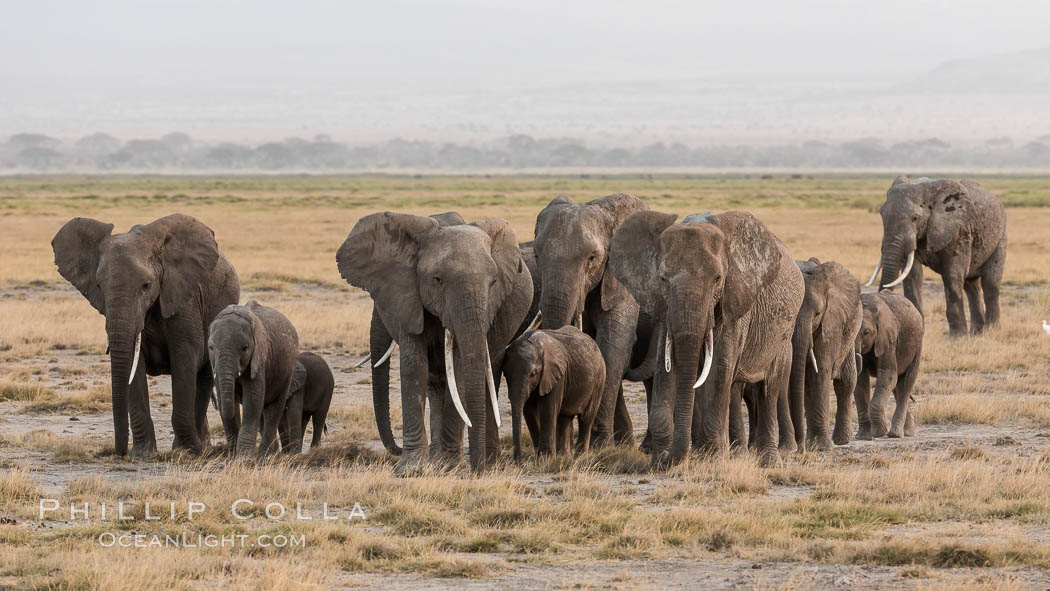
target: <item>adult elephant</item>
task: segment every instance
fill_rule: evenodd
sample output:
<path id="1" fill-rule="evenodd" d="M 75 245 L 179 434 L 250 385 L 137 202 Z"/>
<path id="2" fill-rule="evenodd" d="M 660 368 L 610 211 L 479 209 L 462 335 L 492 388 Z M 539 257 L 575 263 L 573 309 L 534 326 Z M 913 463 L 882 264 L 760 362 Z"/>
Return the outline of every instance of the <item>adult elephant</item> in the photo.
<path id="1" fill-rule="evenodd" d="M 805 295 L 796 321 L 792 339 L 793 355 L 790 382 L 790 417 L 785 419 L 785 409 L 780 410 L 780 432 L 791 431 L 799 449 L 831 450 L 833 444 L 844 445 L 850 442 L 850 404 L 857 378 L 856 343 L 863 317 L 859 282 L 845 267 L 834 261 L 823 262 L 813 257 L 806 261 L 796 261 L 805 281 Z M 834 435 L 829 437 L 829 397 L 833 387 L 837 402 Z"/>
<path id="2" fill-rule="evenodd" d="M 1000 317 L 999 290 L 1006 256 L 1007 242 L 1005 211 L 1001 201 L 973 180 L 931 180 L 923 177 L 915 181 L 902 176 L 895 179 L 881 208 L 883 231 L 880 261 L 869 285 L 882 268 L 881 288 L 891 288 L 903 282 L 905 295 L 922 314 L 923 265 L 942 275 L 946 300 L 946 311 L 951 337 L 966 335 L 966 319 L 963 301 L 964 291 L 969 302 L 971 333 L 979 333 L 987 326 L 997 326 Z"/>
<path id="3" fill-rule="evenodd" d="M 239 282 L 233 267 L 218 249 L 213 231 L 195 218 L 175 213 L 145 225 L 136 225 L 125 234 L 112 234 L 113 225 L 88 218 L 73 218 L 61 228 L 52 241 L 57 268 L 105 318 L 111 369 L 115 451 L 121 456 L 128 452 L 129 416 L 133 439 L 132 456 L 142 458 L 156 452 L 156 439 L 149 407 L 146 375 L 172 375 L 172 422 L 175 446 L 199 454 L 208 440 L 206 413 L 214 382 L 206 345 L 209 324 L 221 310 L 239 300 Z"/>
<path id="4" fill-rule="evenodd" d="M 431 416 L 431 429 L 441 428 L 443 449 L 458 455 L 464 422 L 469 428 L 470 463 L 475 472 L 483 468 L 489 455 L 498 453 L 496 390 L 492 372 L 530 306 L 533 286 L 527 269 L 523 265 L 514 232 L 505 220 L 487 219 L 464 225 L 441 226 L 434 218 L 386 212 L 359 219 L 335 256 L 341 274 L 349 283 L 370 292 L 379 321 L 400 347 L 400 360 L 404 447 L 396 472 L 414 471 L 424 463 L 428 454 L 423 414 L 428 391 L 440 383 L 445 391 L 439 399 L 450 402 L 457 412 L 440 412 L 440 417 Z M 466 400 L 460 398 L 460 385 Z"/>
<path id="5" fill-rule="evenodd" d="M 609 255 L 611 272 L 628 288 L 643 309 L 661 320 L 664 346 L 659 348 L 663 367 L 658 367 L 649 416 L 652 458 L 657 466 L 682 460 L 692 445 L 724 453 L 729 447 L 729 420 L 732 413 L 737 435 L 743 432 L 741 398 L 744 385 L 755 384 L 757 431 L 755 438 L 761 460 L 768 464 L 776 458 L 777 401 L 787 390 L 791 359 L 791 337 L 804 292 L 803 277 L 784 245 L 751 213 L 735 211 L 690 216 L 674 225 L 677 215 L 644 210 L 631 215 L 614 234 Z M 693 393 L 703 384 L 704 395 L 699 400 Z"/>
<path id="6" fill-rule="evenodd" d="M 612 441 L 634 445 L 633 429 L 622 392 L 622 381 L 630 368 L 632 358 L 644 358 L 644 352 L 636 355 L 634 349 L 636 343 L 649 344 L 649 333 L 639 323 L 639 308 L 629 292 L 607 269 L 610 242 L 616 229 L 633 213 L 649 209 L 641 200 L 627 194 L 615 194 L 580 204 L 564 194 L 554 199 L 537 215 L 533 245 L 542 285 L 539 308 L 543 329 L 556 329 L 574 323 L 597 341 L 606 365 L 606 378 L 596 421 L 593 443 L 597 447 Z"/>

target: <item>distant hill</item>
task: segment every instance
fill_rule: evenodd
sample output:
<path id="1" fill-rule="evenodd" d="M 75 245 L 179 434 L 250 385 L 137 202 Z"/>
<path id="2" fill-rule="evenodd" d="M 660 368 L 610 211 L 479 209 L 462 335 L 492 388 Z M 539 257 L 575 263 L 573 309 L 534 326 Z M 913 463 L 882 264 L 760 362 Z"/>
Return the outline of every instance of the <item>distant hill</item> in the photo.
<path id="1" fill-rule="evenodd" d="M 951 60 L 940 65 L 921 77 L 895 87 L 893 91 L 908 94 L 937 94 L 958 92 L 996 94 L 1050 94 L 1050 46 L 1034 50 L 964 59 Z"/>

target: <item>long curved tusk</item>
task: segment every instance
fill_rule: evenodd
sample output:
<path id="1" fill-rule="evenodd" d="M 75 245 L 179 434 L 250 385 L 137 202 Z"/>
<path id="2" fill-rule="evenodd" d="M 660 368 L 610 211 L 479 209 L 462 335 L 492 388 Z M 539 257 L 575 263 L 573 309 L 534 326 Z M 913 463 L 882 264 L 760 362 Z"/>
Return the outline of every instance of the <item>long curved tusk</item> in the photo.
<path id="1" fill-rule="evenodd" d="M 705 340 L 705 350 L 704 365 L 701 373 L 693 388 L 694 389 L 698 388 L 703 385 L 709 375 L 713 359 L 713 328 L 708 331 Z"/>
<path id="2" fill-rule="evenodd" d="M 490 395 L 491 403 L 497 428 L 501 427 L 501 422 L 497 398 L 497 388 L 495 384 L 491 369 L 490 354 L 486 346 L 486 367 L 485 371 L 487 388 Z"/>
<path id="3" fill-rule="evenodd" d="M 893 288 L 903 282 L 910 272 L 914 262 L 915 251 L 912 250 L 907 259 L 905 268 L 899 276 L 899 277 L 889 284 L 882 286 L 885 289 Z"/>
<path id="4" fill-rule="evenodd" d="M 371 357 L 370 353 L 351 366 L 355 369 L 359 368 L 365 364 L 365 363 L 369 362 L 371 358 Z"/>
<path id="5" fill-rule="evenodd" d="M 446 327 L 445 332 L 445 367 L 446 379 L 455 409 L 463 420 L 467 427 L 472 427 L 472 424 L 467 415 L 463 407 L 459 394 L 455 376 L 453 356 L 453 337 L 450 331 Z"/>
<path id="6" fill-rule="evenodd" d="M 396 342 L 392 340 L 389 346 L 381 358 L 377 362 L 372 365 L 372 367 L 378 367 L 384 364 L 388 360 L 392 353 L 396 344 Z"/>
<path id="7" fill-rule="evenodd" d="M 665 373 L 670 373 L 672 364 L 671 360 L 672 350 L 672 341 L 669 328 L 668 326 L 665 338 L 665 351 L 664 353 L 665 361 L 664 365 Z"/>
<path id="8" fill-rule="evenodd" d="M 882 261 L 881 256 L 871 277 L 865 285 L 866 287 L 870 287 L 874 282 L 878 274 L 882 267 Z"/>
<path id="9" fill-rule="evenodd" d="M 812 347 L 811 347 L 809 351 L 809 355 L 812 362 L 813 368 L 815 372 L 815 373 L 819 374 L 819 370 L 816 358 Z"/>
<path id="10" fill-rule="evenodd" d="M 133 363 L 129 377 L 128 384 L 132 383 L 136 374 L 139 360 L 141 345 L 141 331 L 136 338 L 134 353 Z"/>
<path id="11" fill-rule="evenodd" d="M 534 318 L 527 328 L 527 331 L 531 331 L 536 330 L 540 327 L 542 320 L 542 310 L 538 310 Z"/>

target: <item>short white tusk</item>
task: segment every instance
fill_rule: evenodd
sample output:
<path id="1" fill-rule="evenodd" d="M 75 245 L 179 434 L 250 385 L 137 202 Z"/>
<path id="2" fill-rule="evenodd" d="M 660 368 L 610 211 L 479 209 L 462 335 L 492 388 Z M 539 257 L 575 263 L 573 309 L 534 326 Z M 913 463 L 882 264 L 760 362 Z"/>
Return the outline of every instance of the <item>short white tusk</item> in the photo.
<path id="1" fill-rule="evenodd" d="M 915 252 L 913 249 L 909 254 L 905 268 L 898 278 L 891 283 L 882 287 L 885 289 L 892 288 L 902 283 L 909 274 L 912 268 L 914 261 Z"/>
<path id="2" fill-rule="evenodd" d="M 365 364 L 366 363 L 370 361 L 371 357 L 370 353 L 364 357 L 357 362 L 352 366 L 355 369 L 359 368 Z"/>
<path id="3" fill-rule="evenodd" d="M 870 287 L 874 282 L 882 266 L 882 261 L 881 256 L 871 277 L 865 285 L 865 286 Z"/>
<path id="4" fill-rule="evenodd" d="M 672 351 L 672 341 L 669 326 L 667 329 L 665 340 L 665 350 L 664 354 L 665 358 L 664 368 L 666 373 L 670 373 L 672 365 L 671 359 Z"/>
<path id="5" fill-rule="evenodd" d="M 815 354 L 812 348 L 812 346 L 809 351 L 809 355 L 812 362 L 813 368 L 815 372 L 815 373 L 819 374 L 819 370 L 816 358 L 815 359 Z"/>
<path id="6" fill-rule="evenodd" d="M 490 396 L 493 411 L 497 428 L 501 427 L 501 422 L 497 398 L 497 388 L 494 381 L 491 369 L 492 369 L 489 351 L 486 346 L 486 367 L 485 371 L 486 377 L 486 383 Z"/>
<path id="7" fill-rule="evenodd" d="M 709 375 L 713 359 L 713 329 L 709 329 L 705 339 L 705 348 L 704 365 L 701 373 L 693 388 L 694 389 L 698 388 L 703 385 Z"/>
<path id="8" fill-rule="evenodd" d="M 575 325 L 578 329 L 582 331 L 582 313 L 583 312 L 579 313 L 576 319 Z"/>
<path id="9" fill-rule="evenodd" d="M 542 320 L 542 310 L 538 310 L 532 322 L 528 325 L 527 331 L 532 331 L 537 329 L 540 327 Z"/>
<path id="10" fill-rule="evenodd" d="M 128 384 L 132 383 L 136 374 L 139 361 L 140 352 L 141 346 L 141 333 L 139 333 L 136 338 L 134 352 L 133 363 L 129 377 Z"/>
<path id="11" fill-rule="evenodd" d="M 396 344 L 396 342 L 392 340 L 389 346 L 385 352 L 379 360 L 372 365 L 373 368 L 381 366 L 388 360 L 392 353 Z"/>
<path id="12" fill-rule="evenodd" d="M 458 413 L 468 428 L 473 426 L 467 415 L 463 407 L 459 394 L 455 376 L 453 356 L 453 337 L 450 331 L 446 327 L 445 332 L 445 367 L 446 379 L 455 408 Z"/>

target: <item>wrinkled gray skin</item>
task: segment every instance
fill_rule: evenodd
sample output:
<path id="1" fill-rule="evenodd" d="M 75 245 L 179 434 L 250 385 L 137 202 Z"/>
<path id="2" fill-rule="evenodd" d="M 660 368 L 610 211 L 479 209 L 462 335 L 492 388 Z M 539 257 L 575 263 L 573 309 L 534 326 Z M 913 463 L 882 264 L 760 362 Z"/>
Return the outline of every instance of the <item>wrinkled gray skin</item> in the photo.
<path id="1" fill-rule="evenodd" d="M 360 219 L 336 254 L 340 274 L 351 284 L 369 292 L 382 327 L 398 342 L 400 354 L 404 449 L 396 471 L 401 474 L 421 468 L 428 456 L 423 413 L 428 394 L 432 404 L 431 429 L 441 429 L 440 447 L 448 459 L 458 459 L 462 452 L 462 421 L 453 408 L 444 373 L 444 333 L 447 328 L 454 338 L 455 378 L 466 413 L 473 426 L 469 431 L 470 463 L 475 472 L 483 468 L 489 456 L 499 455 L 498 434 L 486 387 L 485 373 L 499 367 L 505 348 L 524 319 L 533 293 L 531 278 L 523 264 L 514 232 L 505 220 L 487 219 L 464 225 L 442 226 L 434 218 L 384 212 Z M 486 364 L 486 348 L 493 364 Z"/>
<path id="2" fill-rule="evenodd" d="M 834 261 L 824 262 L 812 257 L 807 261 L 796 261 L 805 281 L 805 296 L 796 320 L 792 341 L 793 352 L 789 393 L 790 417 L 786 417 L 784 405 L 780 405 L 781 449 L 796 447 L 784 441 L 786 435 L 793 435 L 798 449 L 830 450 L 833 444 L 844 445 L 850 442 L 850 406 L 857 377 L 856 344 L 862 320 L 859 282 L 846 268 Z M 833 388 L 836 396 L 837 409 L 833 436 L 829 436 L 829 397 Z M 810 355 L 811 350 L 818 367 L 814 370 Z"/>
<path id="3" fill-rule="evenodd" d="M 370 353 L 374 412 L 381 441 L 389 452 L 398 457 L 403 451 L 394 438 L 391 426 L 389 407 L 390 360 L 376 366 L 376 363 L 388 349 L 394 338 L 388 331 L 374 308 L 373 309 L 370 327 Z M 456 212 L 439 213 L 429 216 L 437 221 L 440 226 L 448 226 L 466 224 L 465 220 Z M 431 452 L 440 451 L 440 430 L 432 429 L 431 438 Z M 428 387 L 432 395 L 444 390 L 443 373 L 438 382 Z M 431 414 L 442 407 L 444 400 L 431 402 Z M 441 421 L 432 421 L 431 425 L 438 425 Z"/>
<path id="4" fill-rule="evenodd" d="M 909 408 L 912 391 L 919 373 L 923 334 L 923 319 L 913 304 L 902 296 L 888 291 L 862 294 L 863 320 L 857 347 L 862 356 L 862 366 L 859 372 L 855 392 L 859 423 L 858 439 L 870 439 L 887 435 L 891 437 L 912 436 L 915 430 L 914 418 Z M 891 391 L 897 401 L 891 425 L 886 418 L 886 408 Z M 875 377 L 875 391 L 872 397 L 870 380 Z"/>
<path id="5" fill-rule="evenodd" d="M 757 428 L 755 438 L 761 461 L 768 464 L 777 458 L 777 403 L 787 390 L 791 359 L 791 336 L 805 290 L 801 273 L 783 244 L 754 216 L 743 211 L 689 217 L 677 225 L 673 214 L 645 211 L 631 215 L 615 233 L 610 250 L 610 270 L 631 292 L 642 308 L 663 321 L 660 342 L 669 331 L 671 339 L 671 372 L 665 372 L 664 349 L 661 345 L 649 417 L 652 458 L 657 467 L 683 459 L 692 445 L 724 454 L 730 446 L 730 420 L 736 444 L 743 444 L 742 388 L 747 384 L 756 384 Z M 701 369 L 707 331 L 713 331 L 713 365 L 698 397 L 693 388 Z"/>
<path id="6" fill-rule="evenodd" d="M 986 326 L 997 326 L 1000 317 L 999 290 L 1006 256 L 1007 240 L 1004 206 L 997 198 L 974 181 L 936 180 L 920 179 L 913 182 L 905 176 L 894 180 L 881 209 L 883 236 L 881 251 L 882 271 L 880 285 L 885 286 L 896 280 L 903 271 L 908 254 L 915 250 L 915 260 L 911 271 L 903 284 L 905 295 L 922 314 L 922 295 L 923 265 L 941 274 L 945 290 L 947 318 L 952 338 L 967 334 L 963 297 L 964 291 L 970 307 L 970 332 L 977 334 Z"/>
<path id="7" fill-rule="evenodd" d="M 313 420 L 312 449 L 319 445 L 322 434 L 326 432 L 326 417 L 329 410 L 334 390 L 334 377 L 329 366 L 322 357 L 310 352 L 304 352 L 298 356 L 289 387 L 289 397 L 279 425 L 282 452 L 299 453 L 302 449 L 302 441 L 307 425 Z M 294 437 L 296 425 L 298 425 L 298 438 Z"/>
<path id="8" fill-rule="evenodd" d="M 628 291 L 607 269 L 610 242 L 615 231 L 632 213 L 648 209 L 643 202 L 630 195 L 614 194 L 582 204 L 575 203 L 568 196 L 562 195 L 554 199 L 538 214 L 533 245 L 542 285 L 539 309 L 542 313 L 542 328 L 554 329 L 573 324 L 582 314 L 582 329 L 598 343 L 606 366 L 606 380 L 596 421 L 593 443 L 597 447 L 613 441 L 633 445 L 633 429 L 622 392 L 622 381 L 631 368 L 632 359 L 642 364 L 653 332 L 652 327 L 640 321 L 638 306 Z M 647 379 L 632 374 L 632 378 Z"/>
<path id="9" fill-rule="evenodd" d="M 249 300 L 244 306 L 230 305 L 218 314 L 209 329 L 208 351 L 216 379 L 220 413 L 227 441 L 227 453 L 232 457 L 261 459 L 276 449 L 275 436 L 292 388 L 300 386 L 291 382 L 299 347 L 297 332 L 285 316 L 276 310 Z M 292 425 L 291 436 L 295 440 L 298 425 Z"/>
<path id="10" fill-rule="evenodd" d="M 133 439 L 132 456 L 138 458 L 150 457 L 156 450 L 156 438 L 149 407 L 146 375 L 172 375 L 172 423 L 175 447 L 199 454 L 208 443 L 207 408 L 212 389 L 212 375 L 206 347 L 207 326 L 221 309 L 239 300 L 239 283 L 233 267 L 219 251 L 212 230 L 191 216 L 174 214 L 145 225 L 137 225 L 125 234 L 112 234 L 113 225 L 88 218 L 75 218 L 66 223 L 51 241 L 58 269 L 105 318 L 111 369 L 115 451 L 121 456 L 128 452 L 129 417 Z M 129 385 L 137 335 L 142 335 L 138 367 Z"/>
<path id="11" fill-rule="evenodd" d="M 571 446 L 572 420 L 578 420 L 576 452 L 581 453 L 589 449 L 591 434 L 605 380 L 605 369 L 600 350 L 592 339 L 574 327 L 569 326 L 554 330 L 538 330 L 527 332 L 511 343 L 507 350 L 503 365 L 512 409 L 512 422 L 515 459 L 521 459 L 521 423 L 523 415 L 535 448 L 540 455 L 567 453 Z"/>

